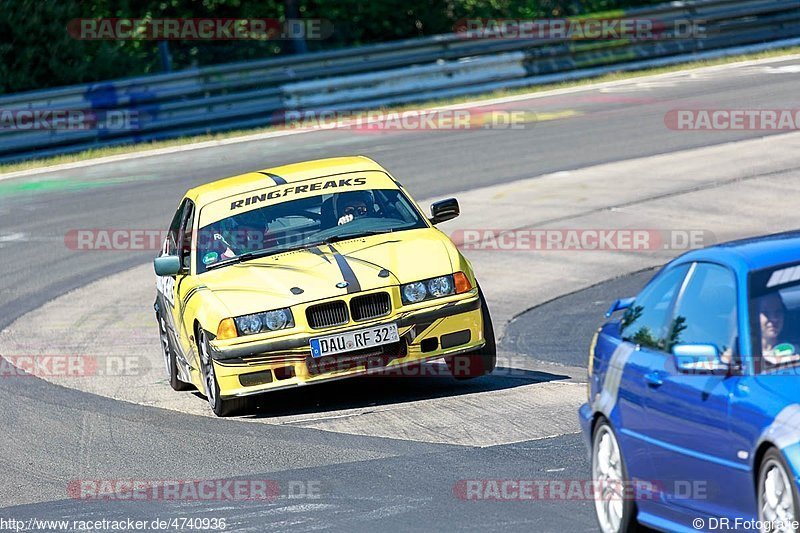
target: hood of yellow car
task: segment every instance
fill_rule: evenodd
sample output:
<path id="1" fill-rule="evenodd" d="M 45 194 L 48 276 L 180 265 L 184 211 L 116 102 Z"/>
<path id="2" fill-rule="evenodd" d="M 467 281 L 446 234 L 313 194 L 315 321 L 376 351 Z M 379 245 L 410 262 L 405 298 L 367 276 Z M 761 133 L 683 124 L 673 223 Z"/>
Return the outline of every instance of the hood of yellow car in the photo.
<path id="1" fill-rule="evenodd" d="M 458 250 L 447 237 L 436 229 L 424 228 L 353 239 L 289 252 L 210 270 L 200 276 L 202 283 L 218 297 L 234 316 L 294 305 L 449 274 L 458 263 Z"/>

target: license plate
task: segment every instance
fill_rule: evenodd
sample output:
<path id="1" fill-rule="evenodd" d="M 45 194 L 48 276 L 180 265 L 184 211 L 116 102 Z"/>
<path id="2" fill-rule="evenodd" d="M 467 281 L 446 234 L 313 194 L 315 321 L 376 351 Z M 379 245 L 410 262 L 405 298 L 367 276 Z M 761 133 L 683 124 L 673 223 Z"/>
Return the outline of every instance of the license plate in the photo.
<path id="1" fill-rule="evenodd" d="M 396 324 L 387 324 L 340 334 L 310 339 L 311 354 L 315 358 L 341 353 L 359 350 L 392 343 L 400 341 Z"/>

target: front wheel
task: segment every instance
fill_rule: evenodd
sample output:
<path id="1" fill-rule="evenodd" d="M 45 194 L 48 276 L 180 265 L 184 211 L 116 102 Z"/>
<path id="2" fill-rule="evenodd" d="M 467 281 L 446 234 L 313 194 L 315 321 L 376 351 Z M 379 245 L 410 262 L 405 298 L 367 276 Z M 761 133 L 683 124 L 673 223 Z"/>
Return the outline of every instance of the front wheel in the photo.
<path id="1" fill-rule="evenodd" d="M 197 334 L 197 341 L 200 358 L 202 376 L 205 394 L 211 408 L 215 415 L 222 417 L 229 416 L 243 410 L 247 405 L 247 399 L 243 398 L 221 399 L 218 382 L 216 378 L 212 360 L 208 346 L 208 340 L 205 332 L 201 327 Z"/>
<path id="2" fill-rule="evenodd" d="M 758 499 L 759 521 L 766 524 L 771 523 L 778 527 L 770 531 L 776 532 L 794 532 L 792 525 L 800 516 L 797 489 L 789 474 L 789 470 L 783 457 L 777 449 L 771 448 L 766 452 L 759 470 L 758 485 Z"/>
<path id="3" fill-rule="evenodd" d="M 622 533 L 638 531 L 639 527 L 635 519 L 636 511 L 635 503 L 630 497 L 626 486 L 629 482 L 626 468 L 617 439 L 610 425 L 606 420 L 602 419 L 598 422 L 594 432 L 592 444 L 592 479 L 595 492 L 594 499 L 596 515 L 602 533 Z"/>
<path id="4" fill-rule="evenodd" d="M 464 380 L 471 379 L 489 374 L 496 368 L 496 344 L 492 321 L 486 301 L 480 287 L 478 287 L 483 325 L 483 333 L 486 343 L 483 347 L 474 351 L 447 357 L 445 361 L 452 376 L 458 380 Z"/>

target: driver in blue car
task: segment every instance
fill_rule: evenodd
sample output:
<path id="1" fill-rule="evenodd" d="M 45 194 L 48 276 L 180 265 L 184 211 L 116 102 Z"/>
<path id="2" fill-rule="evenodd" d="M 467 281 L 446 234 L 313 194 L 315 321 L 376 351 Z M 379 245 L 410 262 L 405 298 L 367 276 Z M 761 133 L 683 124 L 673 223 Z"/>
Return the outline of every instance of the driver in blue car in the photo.
<path id="1" fill-rule="evenodd" d="M 375 210 L 375 203 L 371 192 L 367 191 L 354 191 L 338 194 L 334 199 L 334 206 L 338 219 L 338 225 L 344 225 L 358 218 L 378 216 Z"/>
<path id="2" fill-rule="evenodd" d="M 797 357 L 794 346 L 781 340 L 785 322 L 786 309 L 783 300 L 778 292 L 773 292 L 757 299 L 757 305 L 761 334 L 762 355 L 767 362 L 775 365 L 795 360 Z"/>

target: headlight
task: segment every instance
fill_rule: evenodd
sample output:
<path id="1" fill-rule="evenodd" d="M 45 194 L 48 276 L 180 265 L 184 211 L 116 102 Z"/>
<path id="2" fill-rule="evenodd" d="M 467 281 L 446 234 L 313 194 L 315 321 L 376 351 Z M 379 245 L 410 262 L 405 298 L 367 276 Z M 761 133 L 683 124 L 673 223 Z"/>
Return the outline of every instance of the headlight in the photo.
<path id="1" fill-rule="evenodd" d="M 457 293 L 453 275 L 447 275 L 411 283 L 401 286 L 402 297 L 405 304 L 410 304 L 417 303 L 426 299 L 435 298 L 451 295 Z M 457 273 L 464 276 L 461 272 Z"/>
<path id="2" fill-rule="evenodd" d="M 427 295 L 425 284 L 421 282 L 415 282 L 405 285 L 403 288 L 403 297 L 406 303 L 416 303 L 424 300 Z"/>
<path id="3" fill-rule="evenodd" d="M 236 318 L 236 322 L 239 332 L 244 335 L 253 334 L 260 332 L 262 327 L 261 318 L 256 314 Z"/>
<path id="4" fill-rule="evenodd" d="M 293 316 L 290 309 L 286 308 L 276 310 L 242 316 L 235 318 L 236 327 L 240 334 L 247 335 L 268 331 L 276 331 L 282 329 L 290 328 L 294 326 Z"/>
<path id="5" fill-rule="evenodd" d="M 431 296 L 436 297 L 440 297 L 452 294 L 453 288 L 452 276 L 445 276 L 441 277 L 435 278 L 427 282 L 427 289 Z"/>
<path id="6" fill-rule="evenodd" d="M 267 312 L 262 315 L 262 321 L 264 326 L 273 331 L 285 328 L 290 320 L 290 314 L 288 310 L 280 309 L 282 310 L 271 311 Z"/>

